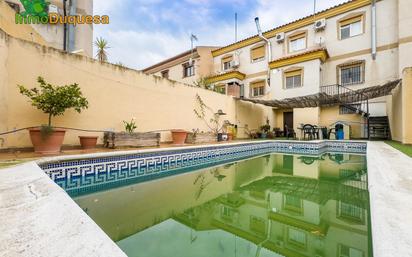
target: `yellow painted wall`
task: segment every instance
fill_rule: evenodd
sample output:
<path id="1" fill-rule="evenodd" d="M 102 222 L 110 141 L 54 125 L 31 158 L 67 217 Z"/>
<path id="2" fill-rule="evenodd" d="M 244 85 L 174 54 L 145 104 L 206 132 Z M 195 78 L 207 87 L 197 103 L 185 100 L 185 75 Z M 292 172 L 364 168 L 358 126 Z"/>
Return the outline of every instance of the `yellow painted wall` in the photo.
<path id="1" fill-rule="evenodd" d="M 387 97 L 387 104 L 388 116 L 390 124 L 392 139 L 401 142 L 405 144 L 412 144 L 412 67 L 408 67 L 403 70 L 402 75 L 402 85 L 393 90 L 391 95 Z"/>
<path id="2" fill-rule="evenodd" d="M 325 126 L 328 128 L 333 123 L 337 121 L 340 121 L 348 123 L 351 127 L 351 137 L 354 138 L 360 138 L 362 137 L 361 130 L 361 123 L 364 123 L 362 116 L 357 114 L 339 114 L 339 109 L 338 105 L 333 107 L 322 107 L 320 113 L 320 126 Z"/>
<path id="3" fill-rule="evenodd" d="M 408 67 L 410 68 L 406 68 L 403 70 L 402 93 L 402 128 L 403 134 L 402 139 L 402 143 L 407 144 L 412 144 L 412 67 Z"/>
<path id="4" fill-rule="evenodd" d="M 319 125 L 319 114 L 320 110 L 319 106 L 314 108 L 297 108 L 293 109 L 294 128 L 297 134 L 297 137 L 300 138 L 301 136 L 300 130 L 296 129 L 302 124 L 306 124 Z"/>
<path id="5" fill-rule="evenodd" d="M 208 130 L 203 121 L 197 118 L 193 111 L 196 105 L 195 97 L 198 93 L 206 103 L 215 110 L 221 109 L 228 114 L 221 119 L 242 125 L 246 124 L 250 127 L 257 128 L 265 122 L 267 115 L 273 121 L 273 112 L 271 108 L 237 102 L 231 97 L 207 90 L 192 87 L 179 83 L 149 75 L 133 70 L 121 68 L 115 65 L 107 64 L 101 64 L 94 60 L 83 56 L 68 54 L 58 50 L 11 37 L 0 30 L 0 76 L 0 90 L 2 103 L 0 105 L 0 127 L 1 131 L 43 124 L 47 122 L 47 116 L 30 105 L 26 98 L 20 95 L 16 85 L 36 86 L 35 80 L 39 75 L 44 77 L 49 83 L 61 85 L 75 82 L 79 84 L 84 94 L 89 100 L 90 108 L 79 114 L 73 111 L 69 111 L 63 116 L 55 118 L 53 125 L 86 129 L 94 129 L 123 131 L 123 121 L 136 117 L 137 121 L 138 131 L 150 131 L 162 129 L 166 130 L 175 128 Z M 20 147 L 27 147 L 31 146 L 27 130 L 18 133 L 2 137 L 5 141 L 1 148 Z M 64 145 L 78 145 L 78 135 L 92 134 L 94 133 L 74 132 L 70 131 L 66 134 Z M 161 134 L 163 142 L 170 140 L 170 132 L 165 132 Z M 94 134 L 102 136 L 102 132 Z M 242 130 L 239 136 L 243 136 Z"/>
<path id="6" fill-rule="evenodd" d="M 392 139 L 401 142 L 402 140 L 402 87 L 397 86 L 399 87 L 395 88 L 392 92 L 392 95 L 387 96 L 387 111 Z"/>

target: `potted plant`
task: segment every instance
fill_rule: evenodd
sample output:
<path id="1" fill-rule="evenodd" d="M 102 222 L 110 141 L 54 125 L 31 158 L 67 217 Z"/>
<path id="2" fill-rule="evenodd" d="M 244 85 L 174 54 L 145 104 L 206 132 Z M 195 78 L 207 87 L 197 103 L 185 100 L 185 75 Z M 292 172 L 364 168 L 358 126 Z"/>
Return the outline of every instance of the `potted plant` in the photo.
<path id="1" fill-rule="evenodd" d="M 92 149 L 96 148 L 98 136 L 79 136 L 80 144 L 83 149 Z"/>
<path id="2" fill-rule="evenodd" d="M 18 85 L 21 94 L 28 97 L 30 100 L 31 104 L 48 115 L 48 124 L 37 128 L 29 129 L 30 137 L 36 153 L 47 154 L 55 154 L 60 152 L 65 134 L 65 130 L 61 129 L 52 128 L 52 117 L 63 115 L 67 109 L 73 109 L 79 113 L 84 109 L 88 108 L 88 100 L 83 96 L 79 86 L 76 83 L 63 86 L 55 86 L 48 83 L 41 77 L 38 77 L 37 81 L 39 84 L 40 89 L 36 88 L 29 89 L 22 85 Z"/>
<path id="3" fill-rule="evenodd" d="M 261 132 L 260 133 L 260 137 L 262 138 L 266 138 L 268 133 L 270 130 L 270 125 L 268 124 L 264 124 L 266 125 L 262 125 L 260 128 Z"/>
<path id="4" fill-rule="evenodd" d="M 150 132 L 134 132 L 137 128 L 136 122 L 134 117 L 129 121 L 123 121 L 124 127 L 125 132 L 104 132 L 104 146 L 113 148 L 120 147 L 139 147 L 160 146 L 160 133 Z"/>
<path id="5" fill-rule="evenodd" d="M 186 131 L 182 129 L 173 129 L 171 130 L 173 142 L 174 145 L 183 145 L 185 142 L 187 135 L 187 131 Z"/>
<path id="6" fill-rule="evenodd" d="M 209 128 L 212 134 L 214 134 L 217 139 L 217 141 L 223 141 L 225 137 L 227 140 L 227 135 L 228 134 L 224 133 L 223 128 L 228 125 L 225 121 L 222 125 L 220 119 L 221 116 L 226 115 L 221 109 L 216 112 L 211 108 L 205 104 L 199 95 L 196 95 L 196 99 L 198 107 L 198 108 L 194 109 L 195 114 L 198 118 L 203 120 L 208 128 Z M 207 113 L 206 112 L 211 116 L 209 120 L 207 117 Z"/>

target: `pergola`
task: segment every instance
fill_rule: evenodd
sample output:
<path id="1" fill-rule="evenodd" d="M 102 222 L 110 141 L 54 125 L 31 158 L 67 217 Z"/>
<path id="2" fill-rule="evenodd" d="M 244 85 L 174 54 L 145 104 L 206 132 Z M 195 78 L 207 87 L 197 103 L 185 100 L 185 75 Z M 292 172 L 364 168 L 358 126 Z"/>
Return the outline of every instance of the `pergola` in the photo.
<path id="1" fill-rule="evenodd" d="M 319 93 L 309 95 L 290 98 L 286 98 L 281 100 L 268 100 L 245 98 L 237 98 L 238 100 L 260 104 L 280 109 L 286 109 L 299 108 L 312 107 L 329 106 L 343 103 L 348 104 L 363 101 L 383 96 L 389 95 L 394 88 L 401 84 L 401 80 L 397 79 L 386 83 L 382 85 L 374 86 L 356 90 L 352 90 L 334 84 L 334 90 L 328 90 L 329 85 L 323 88 L 326 88 Z M 342 87 L 341 91 L 339 91 L 339 87 Z"/>

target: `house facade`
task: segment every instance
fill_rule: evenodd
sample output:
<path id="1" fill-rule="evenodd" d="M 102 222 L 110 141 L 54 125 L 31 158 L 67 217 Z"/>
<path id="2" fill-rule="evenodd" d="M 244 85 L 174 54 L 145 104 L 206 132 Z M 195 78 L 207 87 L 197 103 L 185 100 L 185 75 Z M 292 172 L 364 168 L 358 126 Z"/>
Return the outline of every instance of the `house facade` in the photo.
<path id="1" fill-rule="evenodd" d="M 279 100 L 307 96 L 330 90 L 330 85 L 339 85 L 346 90 L 351 91 L 383 84 L 387 82 L 401 78 L 403 69 L 412 65 L 412 61 L 404 57 L 412 54 L 412 32 L 410 28 L 412 17 L 403 10 L 412 8 L 412 2 L 404 0 L 384 0 L 375 2 L 368 0 L 354 0 L 283 25 L 263 33 L 263 36 L 270 42 L 265 41 L 257 35 L 213 51 L 214 73 L 209 80 L 215 88 L 226 88 L 218 91 L 226 93 L 234 92 L 234 96 L 252 99 Z M 367 136 L 366 118 L 361 108 L 362 102 L 349 105 L 340 105 L 324 107 L 283 109 L 275 108 L 272 124 L 282 129 L 285 124 L 296 129 L 303 124 L 309 123 L 324 126 L 329 126 L 337 121 L 347 122 L 352 127 L 351 138 L 362 138 Z M 371 117 L 389 117 L 391 108 L 386 105 L 391 102 L 388 95 L 368 100 L 368 112 Z M 240 90 L 226 90 L 236 85 Z"/>
<path id="2" fill-rule="evenodd" d="M 54 48 L 91 57 L 93 56 L 93 24 L 80 24 L 75 26 L 68 23 L 66 27 L 62 24 L 32 24 L 31 25 L 35 32 L 40 35 L 47 45 Z M 93 15 L 93 0 L 71 0 L 66 2 L 66 14 L 74 16 L 79 15 Z M 59 0 L 51 0 L 49 1 L 48 13 L 55 13 L 59 15 L 64 15 L 63 1 Z M 7 3 L 15 13 L 19 13 L 25 9 L 20 0 L 8 0 L 4 2 Z M 33 35 L 29 30 L 27 37 L 29 38 Z M 12 14 L 10 18 L 14 19 L 14 14 Z"/>
<path id="3" fill-rule="evenodd" d="M 202 46 L 196 46 L 193 50 L 189 50 L 158 63 L 144 69 L 143 72 L 147 74 L 150 74 L 176 81 L 192 85 L 197 82 L 202 78 L 204 78 L 212 73 L 213 67 L 213 58 L 211 52 L 218 47 Z"/>

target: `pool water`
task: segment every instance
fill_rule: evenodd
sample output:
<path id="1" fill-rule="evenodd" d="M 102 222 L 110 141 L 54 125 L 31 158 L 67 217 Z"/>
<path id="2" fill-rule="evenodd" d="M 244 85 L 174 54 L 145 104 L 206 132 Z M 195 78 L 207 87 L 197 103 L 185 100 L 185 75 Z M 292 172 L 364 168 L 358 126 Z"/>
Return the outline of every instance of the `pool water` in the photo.
<path id="1" fill-rule="evenodd" d="M 307 156 L 276 154 L 270 154 L 220 166 L 193 171 L 182 174 L 76 197 L 74 199 L 85 212 L 108 234 L 128 256 L 176 257 L 263 256 L 364 257 L 372 256 L 369 214 L 369 196 L 367 188 L 367 176 L 366 157 L 362 155 L 328 153 L 318 156 Z"/>

